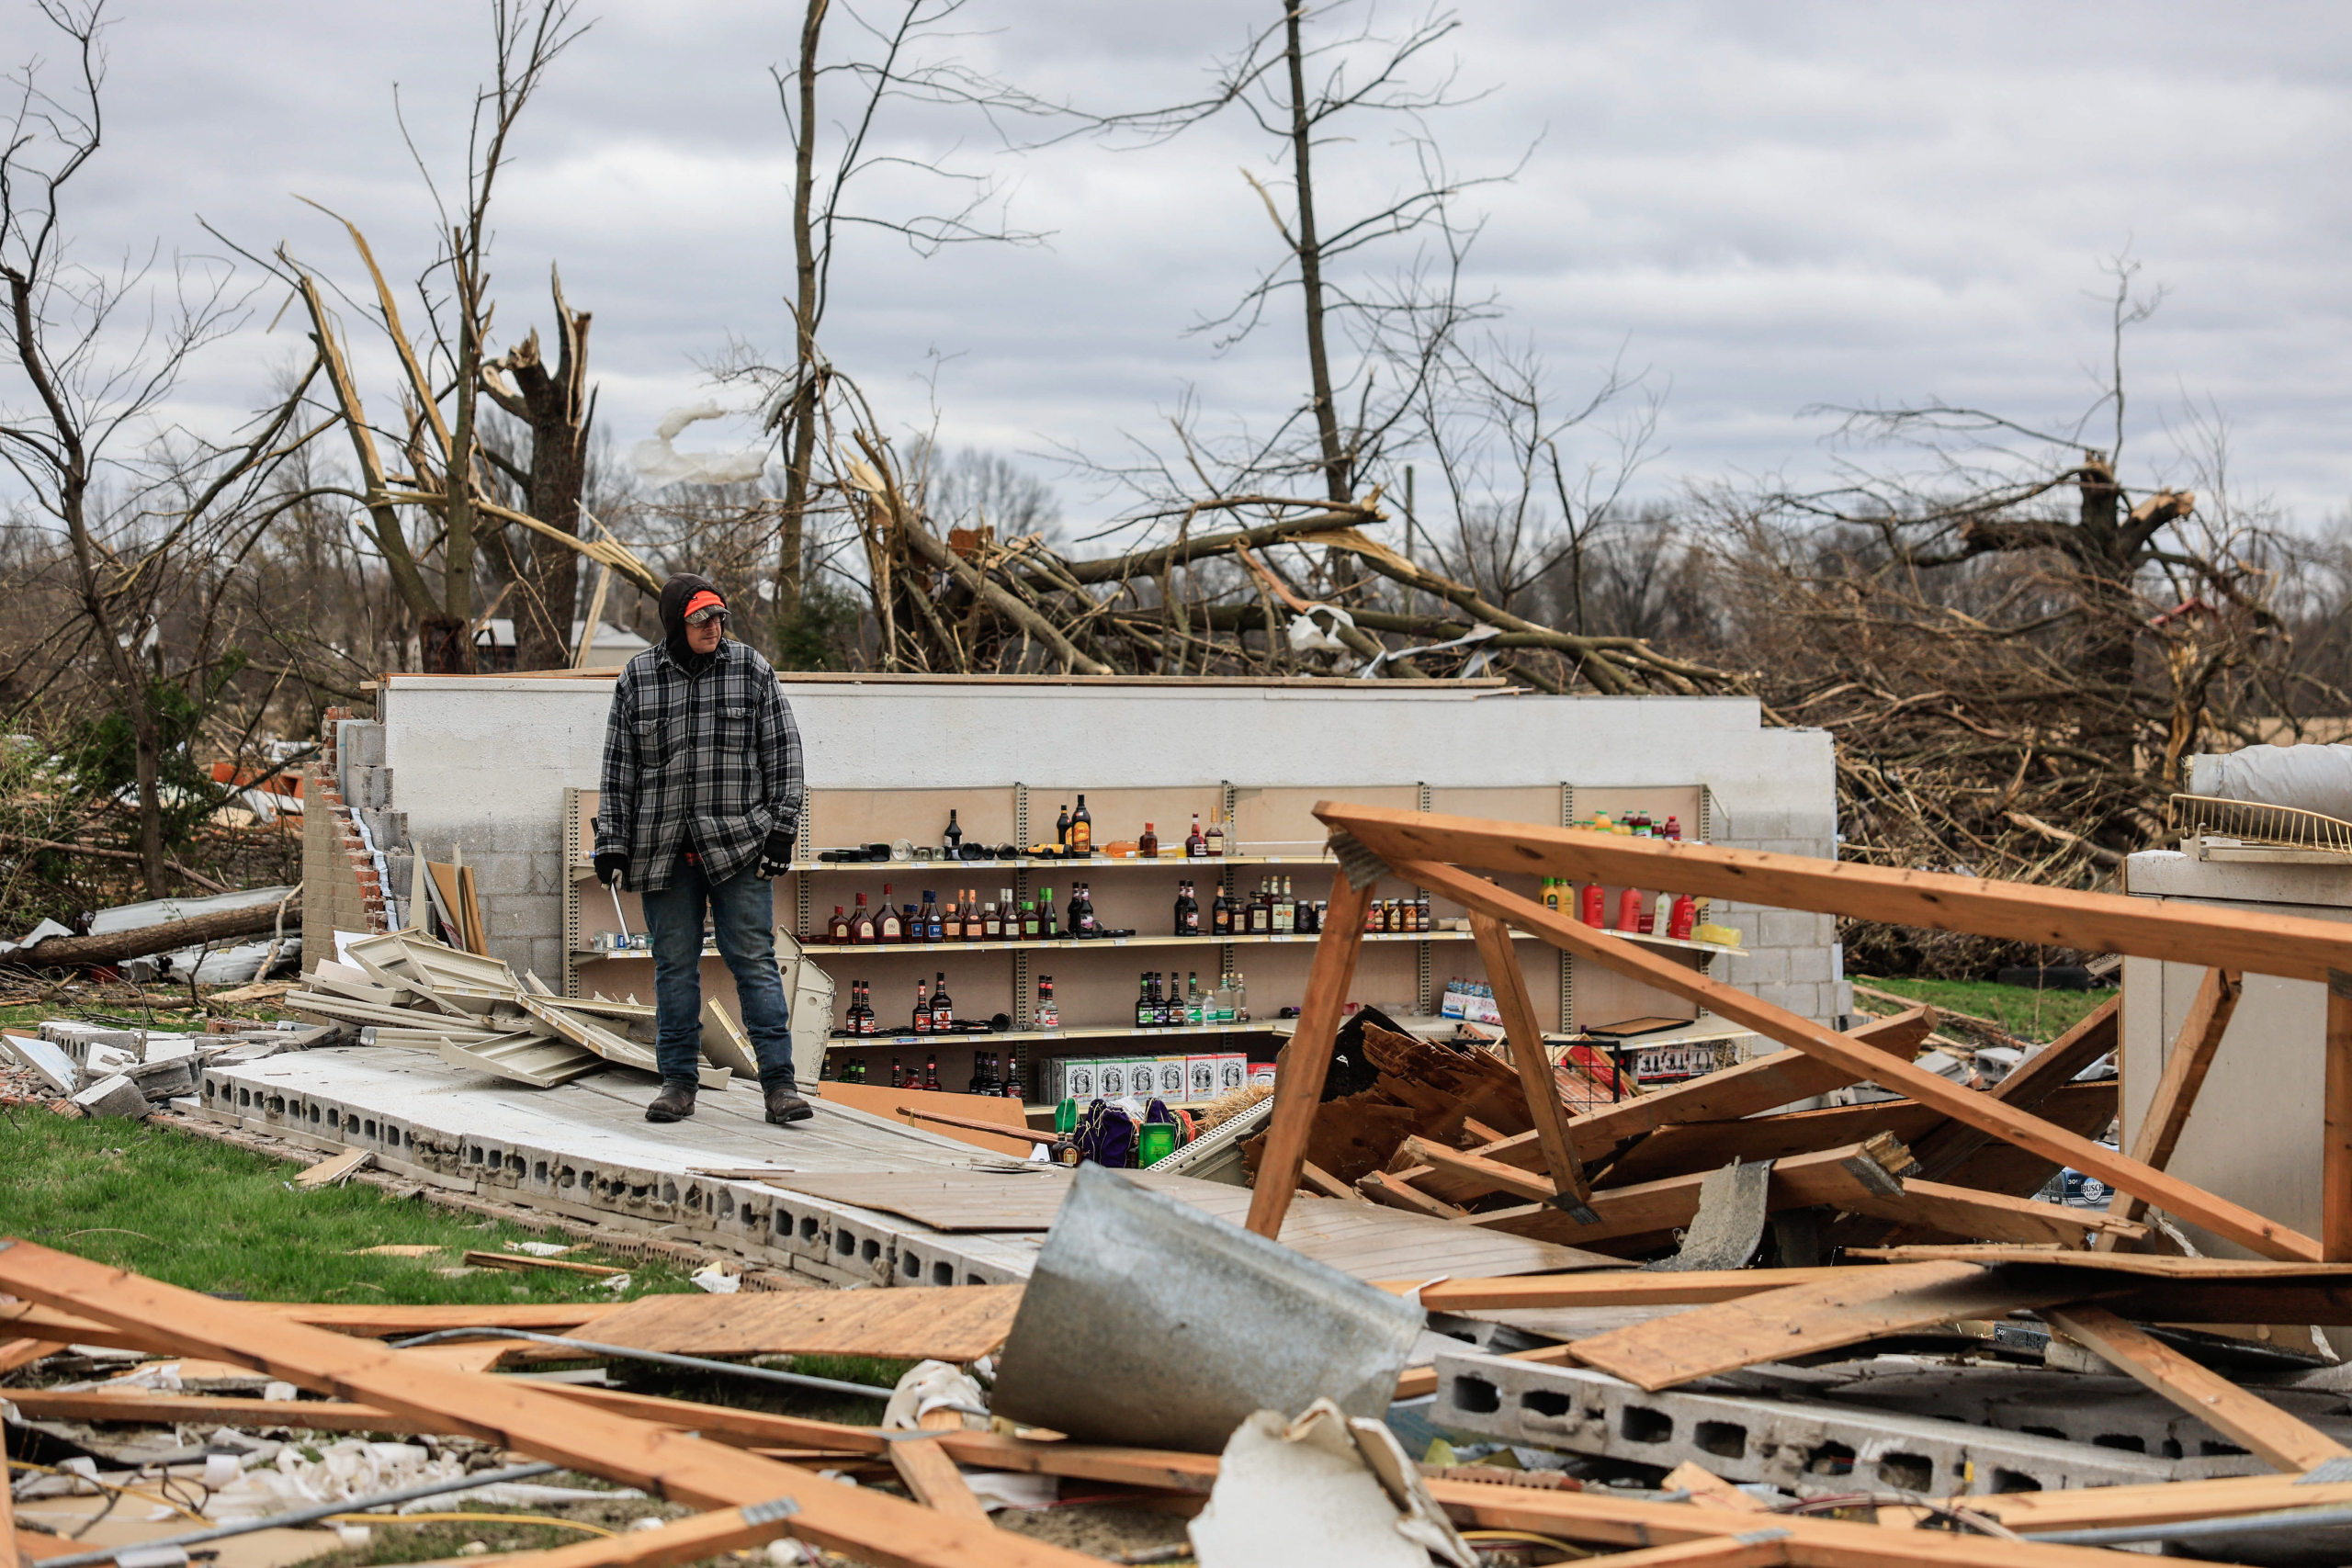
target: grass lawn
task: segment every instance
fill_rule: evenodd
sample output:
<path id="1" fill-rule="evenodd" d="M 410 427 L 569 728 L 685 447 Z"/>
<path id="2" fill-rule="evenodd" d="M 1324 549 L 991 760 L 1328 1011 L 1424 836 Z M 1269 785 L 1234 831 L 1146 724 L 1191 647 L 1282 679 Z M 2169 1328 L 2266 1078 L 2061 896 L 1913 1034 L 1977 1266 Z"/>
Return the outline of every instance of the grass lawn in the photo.
<path id="1" fill-rule="evenodd" d="M 0 1113 L 0 1235 L 23 1238 L 192 1289 L 256 1300 L 407 1303 L 615 1300 L 695 1288 L 674 1269 L 626 1258 L 601 1259 L 630 1269 L 630 1285 L 621 1292 L 605 1292 L 594 1278 L 550 1270 L 522 1273 L 486 1269 L 451 1276 L 466 1248 L 497 1251 L 509 1240 L 571 1239 L 467 1217 L 356 1184 L 305 1192 L 288 1188 L 297 1167 L 179 1132 L 114 1119 L 76 1120 L 29 1105 Z M 354 1257 L 359 1249 L 388 1244 L 435 1245 L 447 1252 L 424 1258 Z"/>
<path id="2" fill-rule="evenodd" d="M 1993 1020 L 2021 1039 L 2041 1043 L 2053 1040 L 2114 995 L 2112 988 L 2081 992 L 2008 986 L 1987 981 L 1878 978 L 1856 976 L 1853 982 L 1939 1008 Z M 1863 1012 L 1882 1016 L 1902 1010 L 1897 1004 L 1860 994 L 1858 988 L 1854 1005 Z"/>

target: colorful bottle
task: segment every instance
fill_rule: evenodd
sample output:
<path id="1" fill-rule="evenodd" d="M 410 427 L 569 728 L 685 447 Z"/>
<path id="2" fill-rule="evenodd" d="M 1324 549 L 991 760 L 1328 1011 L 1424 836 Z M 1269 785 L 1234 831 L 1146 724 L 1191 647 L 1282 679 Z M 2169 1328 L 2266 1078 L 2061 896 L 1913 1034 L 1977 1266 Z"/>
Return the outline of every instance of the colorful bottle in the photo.
<path id="1" fill-rule="evenodd" d="M 852 940 L 850 919 L 843 906 L 837 905 L 832 919 L 828 924 L 825 940 L 829 945 L 849 945 Z"/>
<path id="2" fill-rule="evenodd" d="M 1191 829 L 1185 842 L 1185 854 L 1188 859 L 1206 858 L 1208 854 L 1207 840 L 1203 832 L 1198 813 L 1193 813 L 1192 819 Z"/>
<path id="3" fill-rule="evenodd" d="M 936 975 L 932 996 L 932 1028 L 934 1032 L 944 1032 L 952 1028 L 955 1021 L 954 1008 L 945 987 L 944 971 Z"/>
<path id="4" fill-rule="evenodd" d="M 928 1058 L 920 1089 L 935 1092 L 944 1090 L 944 1086 L 938 1075 L 936 1056 L 934 1053 Z"/>
<path id="5" fill-rule="evenodd" d="M 876 940 L 876 928 L 873 914 L 867 904 L 866 895 L 861 892 L 856 896 L 855 906 L 852 919 L 852 942 L 860 944 L 872 943 Z"/>
<path id="6" fill-rule="evenodd" d="M 929 1033 L 933 1026 L 927 982 L 918 979 L 916 998 L 911 1017 L 911 1031 L 916 1033 Z"/>
<path id="7" fill-rule="evenodd" d="M 1069 846 L 1072 819 L 1068 805 L 1064 803 L 1059 809 L 1056 826 L 1057 845 L 1065 849 Z"/>
<path id="8" fill-rule="evenodd" d="M 1227 837 L 1221 818 L 1213 815 L 1209 827 L 1206 830 L 1204 853 L 1209 858 L 1221 858 L 1226 854 Z"/>
<path id="9" fill-rule="evenodd" d="M 1640 930 L 1642 900 L 1638 890 L 1629 887 L 1622 890 L 1618 903 L 1617 920 L 1613 929 L 1624 932 L 1636 932 Z"/>
<path id="10" fill-rule="evenodd" d="M 892 900 L 892 890 L 890 885 L 886 884 L 882 893 L 881 905 L 876 920 L 876 941 L 887 944 L 902 942 L 905 935 L 903 919 Z"/>
<path id="11" fill-rule="evenodd" d="M 1675 897 L 1671 906 L 1668 935 L 1679 940 L 1690 941 L 1697 922 L 1697 904 L 1694 897 L 1686 893 Z"/>
<path id="12" fill-rule="evenodd" d="M 1090 853 L 1091 849 L 1091 818 L 1084 795 L 1081 792 L 1077 797 L 1077 808 L 1071 816 L 1068 847 L 1074 852 L 1081 854 Z"/>
<path id="13" fill-rule="evenodd" d="M 1147 820 L 1137 843 L 1137 858 L 1157 860 L 1159 851 L 1159 841 L 1157 836 L 1155 824 Z"/>
<path id="14" fill-rule="evenodd" d="M 1599 883 L 1586 885 L 1580 891 L 1578 918 L 1582 922 L 1594 929 L 1602 929 L 1605 918 L 1605 891 Z"/>
<path id="15" fill-rule="evenodd" d="M 1057 1030 L 1060 1026 L 1058 1010 L 1054 998 L 1052 976 L 1041 975 L 1038 984 L 1038 995 L 1035 1019 L 1036 1028 L 1042 1031 Z"/>

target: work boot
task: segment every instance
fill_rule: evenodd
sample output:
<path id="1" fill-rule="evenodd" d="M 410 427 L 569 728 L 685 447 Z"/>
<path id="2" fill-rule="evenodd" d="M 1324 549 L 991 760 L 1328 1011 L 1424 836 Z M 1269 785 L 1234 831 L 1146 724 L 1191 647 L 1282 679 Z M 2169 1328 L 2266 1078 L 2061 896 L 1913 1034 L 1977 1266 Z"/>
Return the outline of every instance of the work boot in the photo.
<path id="1" fill-rule="evenodd" d="M 645 1113 L 646 1121 L 665 1123 L 680 1122 L 694 1115 L 697 1084 L 690 1080 L 664 1081 L 660 1093 L 648 1106 Z"/>
<path id="2" fill-rule="evenodd" d="M 784 1083 L 763 1087 L 765 1104 L 765 1120 L 772 1124 L 781 1125 L 813 1118 L 813 1109 L 806 1100 L 799 1096 L 792 1083 Z"/>

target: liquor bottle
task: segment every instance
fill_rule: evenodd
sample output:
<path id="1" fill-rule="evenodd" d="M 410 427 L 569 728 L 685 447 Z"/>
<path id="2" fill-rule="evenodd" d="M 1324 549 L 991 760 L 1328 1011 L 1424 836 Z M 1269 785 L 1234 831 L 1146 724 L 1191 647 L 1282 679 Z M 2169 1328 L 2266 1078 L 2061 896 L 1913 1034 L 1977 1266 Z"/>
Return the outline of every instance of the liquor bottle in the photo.
<path id="1" fill-rule="evenodd" d="M 1276 907 L 1283 911 L 1280 930 L 1295 933 L 1297 929 L 1297 901 L 1293 892 L 1291 879 L 1286 875 L 1282 878 L 1282 886 Z"/>
<path id="2" fill-rule="evenodd" d="M 941 1091 L 944 1089 L 938 1076 L 936 1054 L 933 1054 L 928 1058 L 920 1089 L 932 1091 Z"/>
<path id="3" fill-rule="evenodd" d="M 849 1004 L 844 1018 L 842 1032 L 852 1035 L 863 1033 L 862 982 L 853 982 Z"/>
<path id="4" fill-rule="evenodd" d="M 1427 890 L 1421 890 L 1419 895 L 1416 903 L 1416 931 L 1426 933 L 1432 930 L 1430 897 Z"/>
<path id="5" fill-rule="evenodd" d="M 904 941 L 904 922 L 892 900 L 892 890 L 890 885 L 886 884 L 882 893 L 880 907 L 876 918 L 876 940 L 887 944 L 899 943 Z"/>
<path id="6" fill-rule="evenodd" d="M 863 1084 L 867 1081 L 868 1064 L 862 1056 L 849 1063 L 849 1081 Z"/>
<path id="7" fill-rule="evenodd" d="M 1091 818 L 1082 792 L 1077 797 L 1077 807 L 1070 818 L 1069 849 L 1081 854 L 1091 853 Z"/>
<path id="8" fill-rule="evenodd" d="M 1093 940 L 1100 935 L 1100 927 L 1095 915 L 1088 885 L 1083 882 L 1073 886 L 1069 913 L 1069 936 L 1080 940 Z"/>
<path id="9" fill-rule="evenodd" d="M 1200 934 L 1198 905 L 1190 883 L 1180 884 L 1173 909 L 1173 934 L 1180 936 L 1196 936 Z"/>
<path id="10" fill-rule="evenodd" d="M 1201 1028 L 1206 1021 L 1204 998 L 1198 982 L 1197 972 L 1188 972 L 1185 1003 L 1185 1022 L 1189 1027 Z"/>
<path id="11" fill-rule="evenodd" d="M 1064 803 L 1060 806 L 1056 826 L 1057 845 L 1066 850 L 1069 845 L 1072 819 L 1068 805 Z"/>
<path id="12" fill-rule="evenodd" d="M 1207 841 L 1203 832 L 1198 813 L 1193 813 L 1191 829 L 1185 842 L 1185 854 L 1188 859 L 1206 858 L 1208 853 Z"/>
<path id="13" fill-rule="evenodd" d="M 1302 897 L 1296 906 L 1297 929 L 1301 933 L 1313 934 L 1320 931 L 1320 911 L 1317 903 Z"/>
<path id="14" fill-rule="evenodd" d="M 1246 1001 L 1246 976 L 1240 972 L 1235 972 L 1231 976 L 1231 988 L 1233 1002 L 1231 1022 L 1248 1022 L 1250 1017 Z"/>
<path id="15" fill-rule="evenodd" d="M 916 942 L 923 940 L 922 929 L 919 917 L 919 909 L 916 904 L 910 902 L 900 906 L 902 917 L 901 942 Z"/>
<path id="16" fill-rule="evenodd" d="M 1002 917 L 998 901 L 990 900 L 986 903 L 982 922 L 982 940 L 991 942 L 1001 940 L 1004 934 Z"/>
<path id="17" fill-rule="evenodd" d="M 856 897 L 856 905 L 852 920 L 852 942 L 860 944 L 872 943 L 876 940 L 876 928 L 873 914 L 868 907 L 866 895 L 861 892 Z"/>
<path id="18" fill-rule="evenodd" d="M 958 859 L 963 833 L 959 824 L 956 808 L 951 807 L 950 819 L 944 835 L 944 845 L 946 851 L 946 858 L 952 861 Z"/>
<path id="19" fill-rule="evenodd" d="M 1221 937 L 1231 935 L 1234 928 L 1232 902 L 1220 883 L 1214 897 L 1212 908 L 1211 934 Z"/>
<path id="20" fill-rule="evenodd" d="M 917 912 L 910 940 L 926 942 L 940 940 L 932 933 L 937 926 L 938 913 L 933 890 L 924 890 L 922 903 Z"/>
<path id="21" fill-rule="evenodd" d="M 978 888 L 967 889 L 966 941 L 977 942 L 986 938 L 986 919 Z"/>
<path id="22" fill-rule="evenodd" d="M 1159 842 L 1156 833 L 1155 824 L 1147 821 L 1137 842 L 1137 858 L 1156 860 L 1159 856 Z"/>
<path id="23" fill-rule="evenodd" d="M 1053 900 L 1053 888 L 1046 887 L 1041 890 L 1042 899 L 1038 911 L 1040 938 L 1046 940 L 1059 940 L 1064 934 Z M 1070 908 L 1070 919 L 1075 921 L 1079 897 L 1074 887 Z"/>
<path id="24" fill-rule="evenodd" d="M 945 988 L 944 972 L 939 972 L 934 981 L 932 998 L 933 1032 L 945 1032 L 953 1027 L 955 1020 L 953 1005 Z"/>
<path id="25" fill-rule="evenodd" d="M 1270 928 L 1271 906 L 1266 890 L 1265 880 L 1261 877 L 1257 890 L 1250 897 L 1243 912 L 1243 934 L 1255 935 L 1266 933 Z"/>
<path id="26" fill-rule="evenodd" d="M 1144 972 L 1139 978 L 1138 996 L 1135 1011 L 1135 1025 L 1140 1029 L 1152 1027 L 1153 1016 L 1150 978 L 1148 972 Z"/>
<path id="27" fill-rule="evenodd" d="M 1210 858 L 1222 858 L 1226 852 L 1226 833 L 1220 818 L 1213 814 L 1211 822 L 1206 831 L 1204 853 Z"/>
<path id="28" fill-rule="evenodd" d="M 911 1018 L 911 1031 L 919 1034 L 931 1032 L 933 1026 L 933 1016 L 927 982 L 918 979 L 916 998 Z"/>
<path id="29" fill-rule="evenodd" d="M 870 1036 L 882 1032 L 877 1015 L 872 1004 L 870 983 L 861 983 L 862 1018 L 863 1032 Z"/>
<path id="30" fill-rule="evenodd" d="M 1172 971 L 1165 985 L 1159 972 L 1153 972 L 1151 978 L 1151 1010 L 1154 1027 L 1167 1027 L 1170 1024 L 1170 992 L 1172 987 Z"/>
<path id="31" fill-rule="evenodd" d="M 1039 914 L 1035 900 L 1024 900 L 1022 905 L 1020 920 L 1021 935 L 1023 940 L 1037 940 L 1042 932 Z"/>
<path id="32" fill-rule="evenodd" d="M 986 1054 L 975 1051 L 973 1057 L 973 1064 L 965 1092 L 977 1096 L 985 1093 L 986 1073 Z"/>
<path id="33" fill-rule="evenodd" d="M 837 1079 L 836 1066 L 837 1052 L 826 1051 L 821 1058 L 820 1077 L 821 1081 L 833 1081 Z"/>
<path id="34" fill-rule="evenodd" d="M 832 918 L 828 926 L 825 940 L 829 945 L 849 945 L 852 940 L 850 919 L 843 906 L 837 905 Z"/>
<path id="35" fill-rule="evenodd" d="M 1041 975 L 1038 984 L 1038 996 L 1035 1016 L 1035 1027 L 1042 1031 L 1057 1030 L 1060 1025 L 1058 1010 L 1054 998 L 1052 976 Z"/>
<path id="36" fill-rule="evenodd" d="M 1006 1054 L 1000 1084 L 1000 1091 L 1003 1097 L 1018 1101 L 1025 1100 L 1026 1080 L 1022 1066 L 1020 1050 L 1017 1044 L 1009 1048 Z"/>
<path id="37" fill-rule="evenodd" d="M 894 1056 L 891 1065 L 889 1085 L 892 1089 L 903 1089 L 908 1087 L 907 1071 L 899 1058 Z"/>
<path id="38" fill-rule="evenodd" d="M 1384 930 L 1385 923 L 1383 911 L 1379 900 L 1367 900 L 1363 930 L 1368 933 L 1377 933 Z"/>

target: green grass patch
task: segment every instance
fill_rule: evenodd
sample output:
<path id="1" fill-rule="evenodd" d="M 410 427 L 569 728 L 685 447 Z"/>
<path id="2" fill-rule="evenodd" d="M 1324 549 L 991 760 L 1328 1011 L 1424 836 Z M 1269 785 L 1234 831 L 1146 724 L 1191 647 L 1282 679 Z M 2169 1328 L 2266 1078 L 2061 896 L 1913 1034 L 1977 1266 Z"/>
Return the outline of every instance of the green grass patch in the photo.
<path id="1" fill-rule="evenodd" d="M 1862 994 L 1858 987 L 1865 986 L 1940 1009 L 1992 1020 L 2020 1039 L 2040 1043 L 2052 1041 L 2113 996 L 2111 988 L 2081 992 L 2002 985 L 1991 981 L 1856 977 L 1855 1006 L 1865 1012 L 1882 1017 L 1903 1010 L 1898 1004 Z"/>
<path id="2" fill-rule="evenodd" d="M 288 1185 L 299 1167 L 181 1132 L 114 1119 L 72 1120 L 36 1106 L 0 1111 L 0 1235 L 19 1237 L 191 1289 L 255 1300 L 420 1304 L 615 1300 L 694 1289 L 676 1270 L 629 1258 L 575 1258 L 628 1268 L 632 1283 L 619 1293 L 606 1291 L 593 1278 L 559 1271 L 441 1273 L 460 1267 L 464 1249 L 501 1250 L 508 1240 L 571 1240 L 500 1223 L 481 1222 L 357 1184 L 299 1192 Z M 422 1258 L 354 1256 L 363 1248 L 395 1244 L 436 1246 L 445 1251 Z"/>

